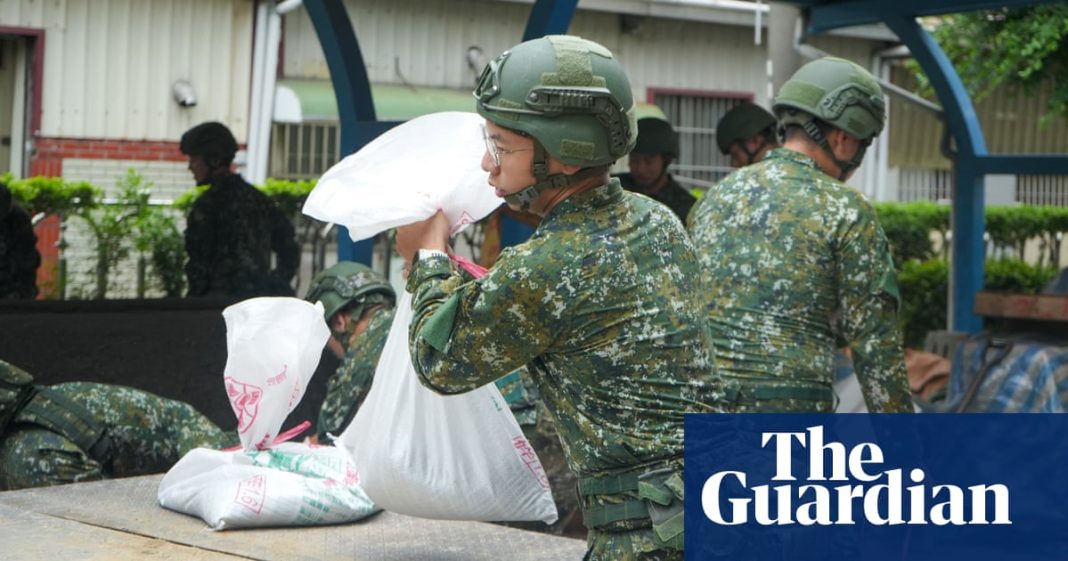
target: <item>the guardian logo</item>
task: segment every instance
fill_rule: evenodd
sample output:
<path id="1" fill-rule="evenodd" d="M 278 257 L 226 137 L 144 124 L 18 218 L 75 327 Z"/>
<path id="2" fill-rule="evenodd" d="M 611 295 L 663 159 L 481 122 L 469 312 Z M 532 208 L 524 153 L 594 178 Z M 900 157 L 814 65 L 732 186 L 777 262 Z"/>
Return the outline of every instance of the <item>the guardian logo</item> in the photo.
<path id="1" fill-rule="evenodd" d="M 873 525 L 1012 525 L 1009 515 L 1009 488 L 1003 484 L 980 484 L 963 487 L 947 484 L 930 485 L 925 482 L 926 474 L 919 466 L 908 470 L 907 476 L 901 468 L 882 470 L 878 469 L 884 462 L 883 451 L 877 444 L 865 442 L 848 449 L 840 441 L 824 443 L 823 426 L 810 426 L 803 432 L 762 432 L 760 447 L 775 446 L 775 473 L 771 480 L 782 485 L 747 485 L 747 473 L 740 471 L 718 471 L 705 480 L 701 491 L 701 506 L 706 517 L 715 524 L 727 526 L 746 524 L 752 520 L 764 526 L 804 525 L 850 525 L 865 521 Z M 795 475 L 792 456 L 795 444 L 808 451 L 809 468 L 807 478 L 800 483 Z M 825 460 L 829 455 L 829 476 Z M 729 506 L 722 503 L 724 496 Z"/>

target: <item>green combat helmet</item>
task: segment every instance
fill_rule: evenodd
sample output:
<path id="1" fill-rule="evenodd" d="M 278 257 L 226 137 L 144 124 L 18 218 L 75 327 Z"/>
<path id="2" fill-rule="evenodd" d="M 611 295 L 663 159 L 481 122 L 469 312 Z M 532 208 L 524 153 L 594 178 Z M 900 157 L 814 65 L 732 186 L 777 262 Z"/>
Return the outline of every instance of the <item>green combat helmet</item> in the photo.
<path id="1" fill-rule="evenodd" d="M 638 135 L 636 144 L 631 152 L 641 154 L 667 154 L 674 158 L 678 158 L 679 148 L 679 137 L 669 122 L 663 119 L 652 117 L 647 117 L 637 120 Z"/>
<path id="2" fill-rule="evenodd" d="M 310 302 L 321 301 L 324 307 L 324 317 L 327 321 L 338 312 L 353 303 L 357 304 L 350 315 L 358 319 L 371 306 L 383 304 L 392 306 L 395 302 L 395 293 L 392 287 L 384 281 L 369 268 L 362 264 L 351 262 L 340 262 L 321 272 L 313 279 L 304 299 Z"/>
<path id="3" fill-rule="evenodd" d="M 220 122 L 205 122 L 192 127 L 183 134 L 180 140 L 180 151 L 187 156 L 202 156 L 211 167 L 216 167 L 228 165 L 233 161 L 238 148 L 237 142 L 229 129 Z"/>
<path id="4" fill-rule="evenodd" d="M 508 203 L 527 209 L 542 189 L 563 187 L 598 173 L 595 167 L 609 165 L 633 149 L 637 135 L 635 109 L 630 85 L 623 68 L 608 49 L 594 42 L 573 36 L 560 35 L 544 37 L 524 42 L 505 52 L 487 65 L 474 92 L 478 113 L 491 122 L 535 139 L 532 172 L 537 181 L 523 190 L 505 198 Z M 585 169 L 573 175 L 548 175 L 547 155 L 567 164 L 580 166 Z"/>
<path id="5" fill-rule="evenodd" d="M 730 151 L 730 146 L 736 142 L 742 142 L 776 125 L 776 120 L 774 116 L 760 106 L 750 103 L 742 103 L 729 110 L 719 121 L 716 127 L 716 141 L 721 153 L 727 155 Z M 751 160 L 754 155 L 749 154 Z"/>
<path id="6" fill-rule="evenodd" d="M 774 102 L 773 109 L 782 126 L 793 125 L 801 126 L 811 138 L 825 150 L 842 170 L 841 178 L 860 165 L 867 147 L 883 129 L 885 118 L 885 98 L 879 85 L 872 75 L 857 64 L 840 58 L 827 57 L 805 64 L 784 84 Z M 819 120 L 844 131 L 860 140 L 861 147 L 850 161 L 841 161 L 836 158 L 815 120 Z"/>

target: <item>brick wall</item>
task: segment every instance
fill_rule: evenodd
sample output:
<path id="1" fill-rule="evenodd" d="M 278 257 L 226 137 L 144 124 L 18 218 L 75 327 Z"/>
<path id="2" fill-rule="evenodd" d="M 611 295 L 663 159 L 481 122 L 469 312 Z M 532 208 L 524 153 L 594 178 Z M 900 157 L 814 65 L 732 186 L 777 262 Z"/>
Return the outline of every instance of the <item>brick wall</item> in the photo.
<path id="1" fill-rule="evenodd" d="M 167 203 L 193 186 L 193 180 L 186 167 L 186 158 L 181 153 L 176 142 L 39 138 L 30 167 L 32 175 L 60 177 L 73 181 L 87 181 L 105 190 L 106 196 L 115 196 L 118 181 L 132 168 L 153 186 L 152 201 Z M 64 237 L 67 244 L 67 297 L 88 297 L 95 292 L 95 243 L 83 220 L 72 218 L 67 221 Z M 60 225 L 57 219 L 51 217 L 37 225 L 38 248 L 42 256 L 42 265 L 38 272 L 38 285 L 44 295 L 52 293 L 58 272 L 58 242 Z M 110 277 L 108 296 L 112 298 L 136 297 L 136 260 L 132 259 L 118 265 Z M 149 291 L 148 296 L 159 296 L 158 291 Z M 184 229 L 184 223 L 179 222 L 179 229 Z"/>

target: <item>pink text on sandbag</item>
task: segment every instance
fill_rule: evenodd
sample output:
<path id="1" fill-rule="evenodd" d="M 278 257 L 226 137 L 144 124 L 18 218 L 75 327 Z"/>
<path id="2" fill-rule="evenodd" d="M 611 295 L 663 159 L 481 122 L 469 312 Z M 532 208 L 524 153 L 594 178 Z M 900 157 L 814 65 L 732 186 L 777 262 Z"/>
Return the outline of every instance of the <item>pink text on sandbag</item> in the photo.
<path id="1" fill-rule="evenodd" d="M 549 489 L 550 487 L 545 473 L 536 454 L 526 438 L 523 436 L 518 436 L 513 439 L 513 444 L 523 462 L 532 473 L 544 489 Z"/>
<path id="2" fill-rule="evenodd" d="M 260 474 L 239 482 L 235 502 L 247 508 L 258 515 L 261 511 L 265 502 L 266 488 L 266 478 Z"/>

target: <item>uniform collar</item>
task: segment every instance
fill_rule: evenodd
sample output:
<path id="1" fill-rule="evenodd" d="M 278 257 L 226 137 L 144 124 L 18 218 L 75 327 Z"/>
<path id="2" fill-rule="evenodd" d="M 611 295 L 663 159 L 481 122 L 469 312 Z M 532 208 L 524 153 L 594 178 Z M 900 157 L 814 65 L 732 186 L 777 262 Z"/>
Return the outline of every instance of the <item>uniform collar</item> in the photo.
<path id="1" fill-rule="evenodd" d="M 792 162 L 810 167 L 823 173 L 823 171 L 812 157 L 790 149 L 780 147 L 769 151 L 764 161 L 780 159 L 787 160 Z"/>
<path id="2" fill-rule="evenodd" d="M 612 177 L 607 183 L 571 196 L 559 203 L 543 218 L 542 222 L 550 221 L 556 217 L 579 212 L 586 212 L 591 209 L 606 206 L 620 200 L 622 196 L 622 188 L 618 178 Z"/>

